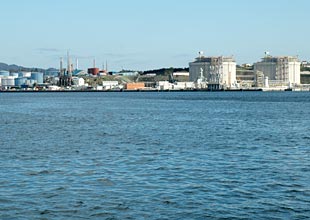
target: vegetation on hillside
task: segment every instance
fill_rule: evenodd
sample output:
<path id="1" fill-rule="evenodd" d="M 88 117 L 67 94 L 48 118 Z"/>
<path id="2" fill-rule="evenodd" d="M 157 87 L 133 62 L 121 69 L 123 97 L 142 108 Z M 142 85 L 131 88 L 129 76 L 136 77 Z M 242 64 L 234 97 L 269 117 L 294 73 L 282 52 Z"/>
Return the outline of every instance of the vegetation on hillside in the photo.
<path id="1" fill-rule="evenodd" d="M 169 68 L 163 68 L 159 69 L 149 70 L 143 72 L 142 75 L 153 74 L 167 76 L 175 72 L 188 72 L 189 70 L 189 68 L 177 68 L 171 67 Z"/>

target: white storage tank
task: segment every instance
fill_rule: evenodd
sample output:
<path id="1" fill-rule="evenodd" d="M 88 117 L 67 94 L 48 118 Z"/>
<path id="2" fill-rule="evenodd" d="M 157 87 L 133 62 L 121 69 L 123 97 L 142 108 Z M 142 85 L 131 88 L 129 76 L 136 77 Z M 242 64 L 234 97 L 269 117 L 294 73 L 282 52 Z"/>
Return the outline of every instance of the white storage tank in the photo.
<path id="1" fill-rule="evenodd" d="M 19 72 L 19 77 L 24 78 L 30 78 L 31 76 L 31 72 Z"/>
<path id="2" fill-rule="evenodd" d="M 11 76 L 15 78 L 18 78 L 19 77 L 19 73 L 10 73 L 10 77 Z"/>
<path id="3" fill-rule="evenodd" d="M 5 76 L 4 78 L 3 76 L 1 82 L 2 86 L 11 87 L 11 86 L 15 86 L 15 84 L 14 77 L 10 76 Z"/>
<path id="4" fill-rule="evenodd" d="M 1 70 L 0 72 L 0 76 L 9 76 L 11 74 L 7 71 Z"/>

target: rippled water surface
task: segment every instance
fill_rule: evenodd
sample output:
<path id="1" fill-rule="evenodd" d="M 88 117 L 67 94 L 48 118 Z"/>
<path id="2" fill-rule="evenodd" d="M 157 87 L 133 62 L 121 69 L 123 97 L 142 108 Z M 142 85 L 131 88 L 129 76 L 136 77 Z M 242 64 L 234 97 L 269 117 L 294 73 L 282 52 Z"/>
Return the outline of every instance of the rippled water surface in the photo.
<path id="1" fill-rule="evenodd" d="M 0 94 L 0 219 L 310 219 L 310 93 L 289 92 L 281 93 L 246 92 L 226 93 L 174 92 L 168 93 L 28 93 Z"/>

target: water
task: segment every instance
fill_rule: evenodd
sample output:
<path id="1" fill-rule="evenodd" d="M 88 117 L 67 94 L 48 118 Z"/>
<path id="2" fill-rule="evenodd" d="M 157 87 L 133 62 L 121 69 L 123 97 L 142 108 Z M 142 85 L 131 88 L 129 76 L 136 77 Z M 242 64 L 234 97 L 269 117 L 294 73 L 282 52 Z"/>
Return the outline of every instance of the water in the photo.
<path id="1" fill-rule="evenodd" d="M 176 93 L 26 93 L 0 94 L 0 219 L 310 219 L 310 116 L 310 93 L 295 93 L 291 92 L 279 93 L 248 92 L 224 93 Z"/>

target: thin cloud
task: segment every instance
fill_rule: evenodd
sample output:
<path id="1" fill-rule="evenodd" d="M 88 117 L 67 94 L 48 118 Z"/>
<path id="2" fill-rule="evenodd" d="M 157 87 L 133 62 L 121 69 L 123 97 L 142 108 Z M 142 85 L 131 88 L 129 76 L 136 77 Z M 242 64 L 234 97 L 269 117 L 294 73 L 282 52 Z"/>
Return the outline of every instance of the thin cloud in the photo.
<path id="1" fill-rule="evenodd" d="M 41 53 L 48 53 L 55 52 L 59 52 L 62 51 L 56 48 L 38 48 L 35 50 Z"/>

